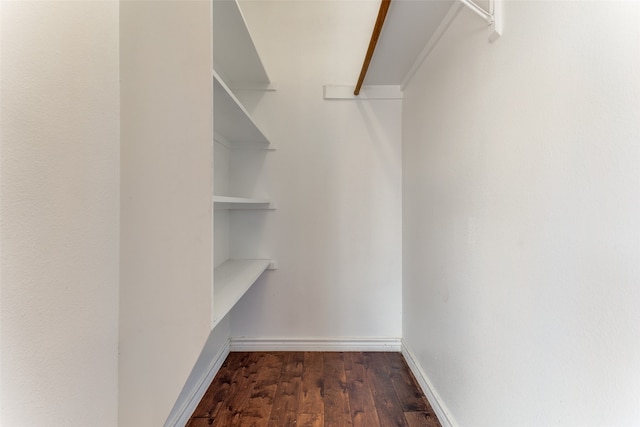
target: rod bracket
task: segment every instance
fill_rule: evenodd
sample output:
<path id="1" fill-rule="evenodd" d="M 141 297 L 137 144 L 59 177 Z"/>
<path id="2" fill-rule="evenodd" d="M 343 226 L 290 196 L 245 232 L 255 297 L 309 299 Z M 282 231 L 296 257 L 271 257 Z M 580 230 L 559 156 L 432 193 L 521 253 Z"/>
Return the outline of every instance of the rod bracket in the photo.
<path id="1" fill-rule="evenodd" d="M 459 0 L 462 4 L 486 21 L 490 29 L 489 38 L 490 42 L 496 41 L 502 34 L 502 4 L 503 0 L 489 0 L 489 12 L 481 7 L 472 0 Z"/>

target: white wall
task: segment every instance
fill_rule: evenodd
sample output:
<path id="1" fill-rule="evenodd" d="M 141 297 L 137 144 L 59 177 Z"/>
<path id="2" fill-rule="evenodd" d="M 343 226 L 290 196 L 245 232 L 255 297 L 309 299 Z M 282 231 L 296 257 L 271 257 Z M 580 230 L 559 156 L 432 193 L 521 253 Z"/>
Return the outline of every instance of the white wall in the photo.
<path id="1" fill-rule="evenodd" d="M 265 180 L 278 209 L 257 217 L 255 212 L 234 213 L 231 234 L 238 234 L 250 227 L 261 236 L 254 250 L 257 255 L 273 256 L 280 263 L 277 271 L 267 273 L 248 293 L 231 313 L 232 336 L 302 338 L 353 337 L 399 337 L 401 332 L 401 200 L 400 101 L 353 102 L 323 100 L 323 84 L 355 84 L 379 6 L 377 2 L 276 1 L 278 2 L 242 2 L 246 18 L 264 62 L 277 91 L 260 95 L 239 94 L 271 137 L 278 151 L 266 155 L 264 166 Z M 250 252 L 251 243 L 235 241 L 230 254 Z"/>
<path id="2" fill-rule="evenodd" d="M 0 425 L 11 427 L 34 426 L 113 426 L 117 424 L 118 256 L 119 144 L 118 60 L 118 2 L 23 2 L 1 1 L 1 166 L 0 221 L 1 339 Z"/>
<path id="3" fill-rule="evenodd" d="M 120 426 L 158 426 L 164 423 L 209 336 L 211 321 L 212 252 L 212 90 L 211 17 L 209 1 L 123 1 L 121 5 L 121 194 L 120 356 L 119 377 Z"/>
<path id="4" fill-rule="evenodd" d="M 404 336 L 457 426 L 627 426 L 640 424 L 640 177 L 640 27 L 640 2 L 531 2 L 519 1 L 506 3 L 504 36 L 494 44 L 487 43 L 487 27 L 467 10 L 463 10 L 405 91 L 403 127 Z"/>

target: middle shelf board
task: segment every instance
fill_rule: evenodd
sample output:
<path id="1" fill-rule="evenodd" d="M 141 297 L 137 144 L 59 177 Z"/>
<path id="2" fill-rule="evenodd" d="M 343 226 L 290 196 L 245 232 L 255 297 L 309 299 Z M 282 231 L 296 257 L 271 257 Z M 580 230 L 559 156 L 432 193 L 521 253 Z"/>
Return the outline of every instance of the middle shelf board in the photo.
<path id="1" fill-rule="evenodd" d="M 215 210 L 216 209 L 275 209 L 275 205 L 268 199 L 261 199 L 237 197 L 222 196 L 214 195 L 213 200 Z"/>
<path id="2" fill-rule="evenodd" d="M 214 270 L 213 313 L 213 327 L 227 315 L 233 307 L 271 264 L 271 260 L 265 259 L 245 259 L 228 260 L 223 263 Z"/>
<path id="3" fill-rule="evenodd" d="M 221 135 L 230 143 L 249 143 L 266 145 L 270 144 L 270 141 L 237 98 L 218 74 L 214 70 L 213 74 L 214 82 L 214 129 L 216 133 Z"/>

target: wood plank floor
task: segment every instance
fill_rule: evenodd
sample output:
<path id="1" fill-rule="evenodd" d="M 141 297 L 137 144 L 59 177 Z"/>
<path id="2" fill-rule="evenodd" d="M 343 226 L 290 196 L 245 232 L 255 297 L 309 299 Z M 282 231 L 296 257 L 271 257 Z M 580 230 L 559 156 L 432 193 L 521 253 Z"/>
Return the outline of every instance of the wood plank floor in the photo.
<path id="1" fill-rule="evenodd" d="M 321 352 L 234 352 L 229 355 L 193 414 L 186 427 L 227 426 L 285 427 L 289 426 L 330 427 L 352 426 L 357 427 L 395 426 L 416 427 L 440 427 L 439 422 L 400 353 L 366 352 L 343 353 Z"/>

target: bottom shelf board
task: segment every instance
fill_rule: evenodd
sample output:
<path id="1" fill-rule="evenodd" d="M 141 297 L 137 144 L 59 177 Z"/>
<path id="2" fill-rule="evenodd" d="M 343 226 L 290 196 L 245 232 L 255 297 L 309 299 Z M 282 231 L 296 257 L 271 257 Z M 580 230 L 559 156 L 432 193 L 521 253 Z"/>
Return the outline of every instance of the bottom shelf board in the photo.
<path id="1" fill-rule="evenodd" d="M 214 270 L 213 315 L 213 326 L 215 326 L 232 308 L 255 282 L 265 270 L 269 268 L 272 260 L 266 259 L 244 259 L 240 260 L 227 260 Z"/>

